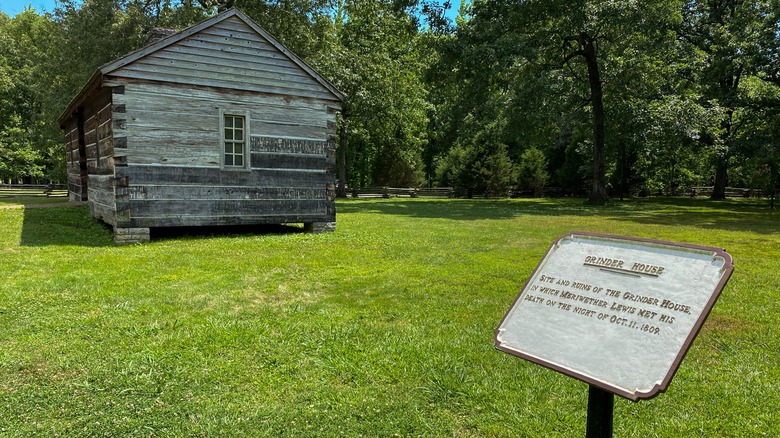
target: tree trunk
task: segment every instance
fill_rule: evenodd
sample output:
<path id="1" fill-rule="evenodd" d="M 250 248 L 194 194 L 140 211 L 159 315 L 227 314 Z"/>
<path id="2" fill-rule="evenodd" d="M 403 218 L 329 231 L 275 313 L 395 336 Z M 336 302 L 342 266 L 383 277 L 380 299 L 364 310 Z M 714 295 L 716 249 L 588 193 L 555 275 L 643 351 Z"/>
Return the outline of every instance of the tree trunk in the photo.
<path id="1" fill-rule="evenodd" d="M 583 32 L 579 38 L 582 49 L 582 54 L 587 64 L 589 84 L 590 85 L 594 140 L 593 161 L 593 176 L 592 189 L 589 202 L 593 204 L 604 204 L 607 200 L 605 169 L 605 112 L 604 108 L 602 86 L 595 47 L 593 38 Z"/>
<path id="2" fill-rule="evenodd" d="M 733 109 L 729 108 L 726 112 L 726 118 L 721 122 L 722 132 L 722 142 L 724 146 L 723 152 L 718 153 L 715 172 L 715 177 L 711 199 L 716 200 L 722 200 L 726 199 L 727 174 L 732 130 L 732 125 Z"/>
<path id="3" fill-rule="evenodd" d="M 717 160 L 716 166 L 715 177 L 711 199 L 716 200 L 722 200 L 726 199 L 727 171 L 728 167 L 727 163 L 728 157 L 722 157 Z"/>
<path id="4" fill-rule="evenodd" d="M 338 161 L 338 183 L 336 195 L 339 197 L 343 198 L 347 197 L 346 184 L 346 141 L 347 123 L 348 123 L 346 115 L 342 112 L 339 127 L 338 145 L 337 149 Z"/>
<path id="5" fill-rule="evenodd" d="M 623 201 L 626 196 L 627 190 L 628 190 L 627 185 L 626 158 L 626 146 L 625 142 L 622 138 L 618 144 L 619 156 L 619 162 L 620 184 L 620 200 Z"/>

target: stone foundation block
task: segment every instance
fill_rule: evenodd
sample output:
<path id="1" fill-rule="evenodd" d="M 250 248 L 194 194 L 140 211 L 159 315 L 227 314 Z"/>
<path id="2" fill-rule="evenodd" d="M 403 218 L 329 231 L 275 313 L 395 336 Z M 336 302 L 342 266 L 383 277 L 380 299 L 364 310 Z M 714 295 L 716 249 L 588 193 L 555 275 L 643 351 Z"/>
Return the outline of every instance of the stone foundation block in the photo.
<path id="1" fill-rule="evenodd" d="M 331 232 L 335 232 L 336 228 L 336 222 L 314 222 L 312 223 L 304 223 L 304 231 L 308 233 L 316 233 Z"/>
<path id="2" fill-rule="evenodd" d="M 120 228 L 114 227 L 114 241 L 118 244 L 125 244 L 146 242 L 150 241 L 150 228 Z"/>

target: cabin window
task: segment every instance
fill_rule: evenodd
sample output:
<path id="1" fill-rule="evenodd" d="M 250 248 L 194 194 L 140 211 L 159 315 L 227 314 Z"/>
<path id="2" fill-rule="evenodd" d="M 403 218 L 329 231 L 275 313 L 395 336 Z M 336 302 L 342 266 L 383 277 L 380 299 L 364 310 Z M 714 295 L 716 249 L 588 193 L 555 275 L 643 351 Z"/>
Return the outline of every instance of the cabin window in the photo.
<path id="1" fill-rule="evenodd" d="M 233 112 L 221 110 L 222 154 L 222 165 L 223 169 L 249 169 L 249 148 L 248 141 L 249 137 L 248 112 Z"/>

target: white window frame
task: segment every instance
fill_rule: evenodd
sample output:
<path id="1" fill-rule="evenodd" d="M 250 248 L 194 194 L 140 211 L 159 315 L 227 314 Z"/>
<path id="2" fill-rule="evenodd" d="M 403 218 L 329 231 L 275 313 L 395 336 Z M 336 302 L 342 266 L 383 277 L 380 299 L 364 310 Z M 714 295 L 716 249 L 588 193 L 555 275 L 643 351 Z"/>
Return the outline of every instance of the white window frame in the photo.
<path id="1" fill-rule="evenodd" d="M 251 137 L 250 132 L 250 111 L 244 110 L 220 109 L 219 120 L 220 152 L 220 166 L 222 170 L 231 171 L 247 171 L 251 170 L 251 166 L 250 141 Z M 235 139 L 226 139 L 226 129 L 234 129 L 225 125 L 226 117 L 239 117 L 243 119 L 242 137 L 241 142 L 243 149 L 242 154 L 228 153 L 228 143 L 232 149 L 233 144 L 238 143 Z M 228 155 L 241 156 L 243 161 L 242 165 L 227 164 L 226 159 Z"/>

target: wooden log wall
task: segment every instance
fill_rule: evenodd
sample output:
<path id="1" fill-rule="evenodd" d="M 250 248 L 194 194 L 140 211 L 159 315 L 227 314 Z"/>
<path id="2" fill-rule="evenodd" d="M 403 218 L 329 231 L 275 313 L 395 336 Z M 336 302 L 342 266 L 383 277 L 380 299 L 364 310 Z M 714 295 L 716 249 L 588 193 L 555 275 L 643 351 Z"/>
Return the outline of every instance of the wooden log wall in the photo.
<path id="1" fill-rule="evenodd" d="M 112 106 L 110 89 L 102 89 L 84 108 L 84 130 L 86 162 L 88 173 L 88 204 L 93 215 L 111 225 L 116 225 L 116 203 L 114 183 L 114 151 L 112 127 Z"/>
<path id="2" fill-rule="evenodd" d="M 64 127 L 65 137 L 66 161 L 69 199 L 73 201 L 82 201 L 86 199 L 87 194 L 86 190 L 87 184 L 86 159 L 80 152 L 80 139 L 78 121 L 77 117 L 72 117 Z"/>
<path id="3" fill-rule="evenodd" d="M 127 167 L 127 121 L 126 108 L 123 97 L 125 93 L 125 87 L 121 85 L 110 87 L 111 93 L 111 131 L 113 143 L 114 159 L 114 170 L 113 174 L 114 178 L 115 204 L 115 230 L 124 226 L 127 226 L 130 222 L 130 208 L 128 184 L 128 179 L 126 175 L 122 175 L 122 171 Z"/>
<path id="4" fill-rule="evenodd" d="M 119 218 L 118 226 L 135 227 L 331 222 L 335 220 L 335 176 L 333 170 L 335 151 L 332 135 L 336 116 L 329 110 L 330 102 L 314 99 L 308 100 L 235 91 L 185 87 L 176 85 L 123 81 L 123 93 L 113 95 L 113 107 L 122 109 L 122 147 L 115 147 L 116 161 L 115 184 L 126 184 L 129 215 Z M 248 112 L 250 119 L 250 170 L 230 170 L 219 167 L 222 150 L 220 128 L 220 110 Z"/>
<path id="5" fill-rule="evenodd" d="M 79 116 L 75 128 L 65 121 L 70 181 L 75 196 L 82 192 L 95 216 L 114 226 L 118 242 L 147 236 L 150 227 L 301 222 L 329 229 L 335 220 L 335 125 L 341 97 L 338 92 L 259 28 L 228 12 L 224 19 L 212 21 L 166 47 L 155 46 L 103 66 L 90 83 L 89 94 L 77 97 Z M 223 113 L 248 116 L 247 168 L 223 168 L 222 125 Z"/>

